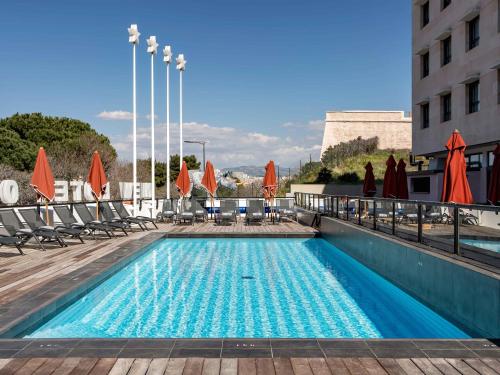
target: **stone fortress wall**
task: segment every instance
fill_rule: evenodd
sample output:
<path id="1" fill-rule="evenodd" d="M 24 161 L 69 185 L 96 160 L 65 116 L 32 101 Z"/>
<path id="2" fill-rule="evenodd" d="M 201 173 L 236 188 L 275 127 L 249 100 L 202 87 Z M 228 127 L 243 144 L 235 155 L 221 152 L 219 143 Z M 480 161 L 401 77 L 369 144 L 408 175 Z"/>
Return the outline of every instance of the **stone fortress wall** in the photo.
<path id="1" fill-rule="evenodd" d="M 411 117 L 406 117 L 404 112 L 400 111 L 344 111 L 342 112 L 327 112 L 321 154 L 330 146 L 334 146 L 342 142 L 347 142 L 360 137 L 367 139 L 377 136 L 379 140 L 378 149 L 411 149 L 412 145 L 412 121 Z"/>

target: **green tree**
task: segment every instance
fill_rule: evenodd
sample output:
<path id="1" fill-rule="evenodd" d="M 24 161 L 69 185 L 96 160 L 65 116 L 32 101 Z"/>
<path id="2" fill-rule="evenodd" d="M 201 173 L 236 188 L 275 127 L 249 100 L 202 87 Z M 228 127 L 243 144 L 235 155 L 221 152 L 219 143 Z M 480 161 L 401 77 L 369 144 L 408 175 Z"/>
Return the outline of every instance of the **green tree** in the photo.
<path id="1" fill-rule="evenodd" d="M 326 184 L 332 181 L 332 174 L 330 170 L 328 168 L 324 167 L 318 172 L 318 174 L 315 182 L 318 183 L 322 184 Z"/>
<path id="2" fill-rule="evenodd" d="M 17 170 L 23 171 L 30 170 L 33 168 L 36 157 L 37 150 L 36 145 L 31 142 L 23 140 L 17 133 L 6 128 L 0 127 L 0 164 L 10 165 Z"/>
<path id="3" fill-rule="evenodd" d="M 179 158 L 180 158 L 178 154 L 175 154 L 170 156 L 170 175 L 171 181 L 175 181 L 176 180 L 178 176 L 180 171 L 179 164 Z M 186 162 L 188 170 L 199 170 L 200 168 L 201 163 L 197 161 L 196 156 L 194 155 L 186 155 L 182 157 L 185 162 Z"/>

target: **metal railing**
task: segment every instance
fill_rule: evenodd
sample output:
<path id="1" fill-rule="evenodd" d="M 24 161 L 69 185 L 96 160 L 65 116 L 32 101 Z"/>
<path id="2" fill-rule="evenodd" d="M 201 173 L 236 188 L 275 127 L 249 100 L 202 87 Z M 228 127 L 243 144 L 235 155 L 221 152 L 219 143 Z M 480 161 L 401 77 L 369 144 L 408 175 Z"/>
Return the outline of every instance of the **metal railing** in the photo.
<path id="1" fill-rule="evenodd" d="M 295 193 L 294 199 L 297 206 L 319 214 L 347 221 L 377 231 L 402 238 L 414 242 L 420 243 L 461 256 L 468 257 L 500 268 L 500 206 L 470 205 L 412 200 L 389 199 L 373 197 L 347 196 L 304 193 Z"/>

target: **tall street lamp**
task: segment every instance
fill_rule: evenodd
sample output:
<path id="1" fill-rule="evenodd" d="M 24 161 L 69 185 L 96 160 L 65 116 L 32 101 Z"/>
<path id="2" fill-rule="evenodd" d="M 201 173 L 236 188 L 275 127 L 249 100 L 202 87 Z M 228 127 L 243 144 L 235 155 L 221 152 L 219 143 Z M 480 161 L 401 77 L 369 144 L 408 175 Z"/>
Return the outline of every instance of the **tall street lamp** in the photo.
<path id="1" fill-rule="evenodd" d="M 129 37 L 129 41 L 133 46 L 133 191 L 133 213 L 135 216 L 138 215 L 137 204 L 137 121 L 136 98 L 136 46 L 139 42 L 139 38 L 140 34 L 136 24 L 132 24 L 128 29 Z"/>
<path id="2" fill-rule="evenodd" d="M 191 140 L 187 140 L 183 142 L 186 143 L 195 144 L 199 144 L 202 145 L 203 155 L 203 171 L 205 171 L 205 145 L 208 141 Z"/>
<path id="3" fill-rule="evenodd" d="M 180 146 L 179 171 L 182 167 L 183 155 L 183 100 L 182 81 L 183 73 L 185 70 L 186 61 L 183 54 L 179 54 L 176 60 L 177 65 L 176 68 L 180 73 L 180 82 L 179 80 L 180 88 L 180 110 L 179 114 L 180 118 L 179 122 L 180 138 Z"/>
<path id="4" fill-rule="evenodd" d="M 166 97 L 167 131 L 167 153 L 166 170 L 167 174 L 166 187 L 166 198 L 170 200 L 170 89 L 169 91 L 170 82 L 169 75 L 171 58 L 172 58 L 171 46 L 168 45 L 163 48 L 163 60 L 166 64 Z"/>
<path id="5" fill-rule="evenodd" d="M 147 52 L 151 54 L 151 115 L 150 113 L 151 119 L 151 201 L 151 217 L 154 218 L 156 214 L 155 213 L 156 208 L 155 193 L 155 130 L 154 97 L 154 58 L 157 52 L 158 43 L 156 41 L 156 36 L 150 36 L 147 40 L 147 46 L 148 44 Z"/>

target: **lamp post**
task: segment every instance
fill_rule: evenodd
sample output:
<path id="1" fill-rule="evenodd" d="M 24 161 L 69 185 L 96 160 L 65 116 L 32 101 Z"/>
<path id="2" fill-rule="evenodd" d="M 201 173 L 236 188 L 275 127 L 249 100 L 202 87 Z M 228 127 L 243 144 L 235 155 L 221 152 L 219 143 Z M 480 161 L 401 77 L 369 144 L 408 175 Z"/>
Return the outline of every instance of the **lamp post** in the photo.
<path id="1" fill-rule="evenodd" d="M 176 60 L 177 66 L 176 64 L 176 69 L 179 70 L 180 76 L 179 84 L 180 90 L 180 95 L 179 100 L 180 110 L 179 114 L 180 118 L 179 123 L 180 138 L 179 167 L 179 171 L 182 167 L 183 155 L 183 90 L 182 81 L 183 73 L 185 70 L 186 61 L 183 54 L 179 54 Z"/>
<path id="2" fill-rule="evenodd" d="M 140 34 L 136 24 L 132 24 L 128 29 L 129 37 L 129 41 L 133 46 L 133 113 L 133 187 L 132 191 L 133 195 L 133 209 L 134 215 L 138 215 L 137 204 L 137 128 L 136 93 L 136 46 L 139 42 L 139 38 Z"/>
<path id="3" fill-rule="evenodd" d="M 203 171 L 205 171 L 205 144 L 208 142 L 206 141 L 191 140 L 187 140 L 183 142 L 186 143 L 195 144 L 199 144 L 202 145 L 203 163 Z"/>
<path id="4" fill-rule="evenodd" d="M 166 97 L 167 131 L 167 155 L 166 168 L 167 172 L 166 188 L 166 198 L 170 200 L 170 92 L 169 88 L 170 82 L 169 76 L 171 57 L 172 57 L 171 46 L 168 45 L 163 48 L 163 60 L 166 64 Z"/>
<path id="5" fill-rule="evenodd" d="M 151 115 L 150 113 L 151 119 L 151 217 L 154 218 L 156 214 L 155 211 L 156 209 L 155 192 L 155 131 L 154 98 L 154 58 L 157 52 L 158 43 L 156 41 L 156 36 L 150 36 L 147 40 L 147 46 L 148 44 L 147 52 L 151 54 Z"/>

